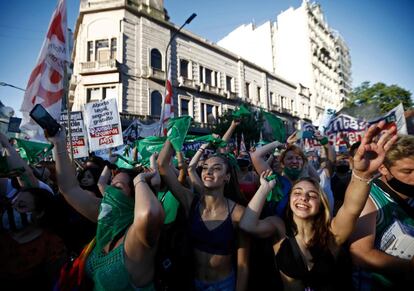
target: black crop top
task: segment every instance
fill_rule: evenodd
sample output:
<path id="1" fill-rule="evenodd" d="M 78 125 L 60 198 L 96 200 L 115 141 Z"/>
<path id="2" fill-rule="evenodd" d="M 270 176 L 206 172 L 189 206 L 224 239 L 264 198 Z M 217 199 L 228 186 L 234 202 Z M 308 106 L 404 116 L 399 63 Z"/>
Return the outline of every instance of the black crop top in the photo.
<path id="1" fill-rule="evenodd" d="M 235 207 L 235 202 L 231 209 L 227 198 L 227 204 L 228 214 L 225 220 L 215 228 L 211 230 L 209 230 L 202 219 L 200 211 L 200 199 L 196 196 L 193 208 L 190 212 L 189 223 L 191 240 L 194 248 L 211 254 L 224 255 L 230 255 L 234 248 L 235 236 L 235 232 L 232 221 L 231 215 Z"/>
<path id="2" fill-rule="evenodd" d="M 341 286 L 341 282 L 345 280 L 343 277 L 347 275 L 344 270 L 345 264 L 338 259 L 344 257 L 341 255 L 336 259 L 329 250 L 323 250 L 314 248 L 310 250 L 313 260 L 313 266 L 311 270 L 308 269 L 302 256 L 299 247 L 295 238 L 287 237 L 282 243 L 280 248 L 276 256 L 276 260 L 279 270 L 287 276 L 297 280 L 301 280 L 305 285 L 313 290 L 343 290 L 344 285 Z"/>

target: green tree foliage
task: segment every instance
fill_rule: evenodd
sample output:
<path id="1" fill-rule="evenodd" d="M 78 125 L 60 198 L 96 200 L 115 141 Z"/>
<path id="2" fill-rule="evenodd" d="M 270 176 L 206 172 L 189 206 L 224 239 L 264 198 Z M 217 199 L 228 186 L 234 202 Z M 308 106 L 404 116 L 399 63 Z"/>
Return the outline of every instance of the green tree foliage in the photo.
<path id="1" fill-rule="evenodd" d="M 256 113 L 255 109 L 254 109 L 248 105 L 245 106 L 253 113 L 247 117 L 242 117 L 241 122 L 236 129 L 232 137 L 233 139 L 237 139 L 237 144 L 239 145 L 241 138 L 241 133 L 243 133 L 245 142 L 247 149 L 249 149 L 251 143 L 255 143 L 259 141 L 260 137 L 260 130 L 263 126 L 263 118 L 261 115 L 260 111 Z M 232 113 L 233 112 L 229 110 L 219 117 L 217 123 L 214 127 L 213 132 L 223 136 L 229 127 L 233 119 Z"/>
<path id="2" fill-rule="evenodd" d="M 386 84 L 380 82 L 372 85 L 370 85 L 370 82 L 366 81 L 359 86 L 353 89 L 353 91 L 351 92 L 349 101 L 346 103 L 346 107 L 351 108 L 363 104 L 377 104 L 383 114 L 390 110 L 396 107 L 399 103 L 403 103 L 404 110 L 408 110 L 409 108 L 413 107 L 413 103 L 411 99 L 411 93 L 408 91 L 396 85 L 387 86 Z"/>

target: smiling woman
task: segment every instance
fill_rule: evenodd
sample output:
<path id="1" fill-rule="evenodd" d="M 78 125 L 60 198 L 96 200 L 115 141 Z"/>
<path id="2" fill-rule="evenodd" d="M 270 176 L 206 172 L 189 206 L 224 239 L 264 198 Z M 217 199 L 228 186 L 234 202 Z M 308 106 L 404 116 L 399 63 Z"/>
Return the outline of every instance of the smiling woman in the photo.
<path id="1" fill-rule="evenodd" d="M 382 163 L 386 152 L 396 140 L 395 127 L 384 131 L 380 138 L 376 139 L 384 127 L 386 122 L 381 122 L 370 127 L 366 133 L 354 157 L 354 163 L 352 179 L 346 191 L 344 203 L 334 218 L 331 217 L 328 199 L 318 182 L 310 178 L 298 178 L 293 184 L 289 199 L 290 203 L 284 221 L 276 216 L 270 216 L 260 220 L 260 216 L 267 194 L 277 184 L 275 180 L 269 181 L 265 179 L 272 174 L 270 169 L 263 171 L 261 175 L 261 186 L 250 202 L 240 222 L 240 226 L 243 230 L 260 237 L 268 237 L 275 235 L 277 239 L 273 246 L 277 264 L 285 289 L 294 290 L 348 290 L 352 288 L 349 275 L 345 268 L 349 266 L 343 260 L 344 251 L 343 246 L 351 234 L 358 218 L 368 197 L 371 179 L 375 174 Z M 296 158 L 285 162 L 293 168 L 299 164 Z"/>
<path id="2" fill-rule="evenodd" d="M 201 177 L 197 174 L 196 165 L 209 144 L 203 144 L 197 151 L 190 163 L 188 170 L 189 177 L 191 181 L 193 190 L 184 187 L 179 183 L 174 170 L 170 165 L 173 149 L 168 139 L 161 152 L 158 160 L 161 177 L 173 194 L 185 209 L 190 227 L 190 237 L 192 241 L 195 267 L 194 284 L 196 290 L 237 290 L 245 290 L 247 286 L 248 268 L 248 242 L 245 236 L 238 227 L 240 219 L 245 208 L 229 197 L 236 197 L 238 185 L 233 183 L 237 178 L 231 165 L 224 155 L 216 154 L 209 157 L 202 163 Z"/>

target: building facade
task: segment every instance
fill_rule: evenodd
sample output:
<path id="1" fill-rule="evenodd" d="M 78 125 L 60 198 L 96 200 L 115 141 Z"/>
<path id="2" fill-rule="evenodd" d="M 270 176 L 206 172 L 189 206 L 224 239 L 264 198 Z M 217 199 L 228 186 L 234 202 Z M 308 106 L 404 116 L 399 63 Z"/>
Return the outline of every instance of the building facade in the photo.
<path id="1" fill-rule="evenodd" d="M 292 82 L 198 36 L 187 30 L 181 30 L 173 40 L 167 54 L 166 49 L 172 35 L 179 30 L 177 26 L 168 21 L 168 15 L 163 6 L 163 0 L 80 0 L 80 12 L 74 33 L 73 68 L 69 96 L 73 111 L 82 109 L 82 105 L 88 102 L 110 98 L 116 98 L 121 116 L 131 115 L 144 120 L 155 120 L 160 117 L 166 74 L 166 58 L 171 59 L 172 82 L 174 94 L 174 111 L 176 115 L 191 115 L 200 127 L 207 127 L 215 123 L 218 116 L 228 110 L 232 110 L 243 102 L 275 113 L 284 120 L 289 131 L 293 130 L 293 126 L 299 118 L 310 118 L 310 95 L 308 88 Z M 299 109 L 302 104 L 305 110 Z"/>
<path id="2" fill-rule="evenodd" d="M 302 5 L 296 9 L 291 7 L 277 16 L 276 22 L 268 21 L 257 27 L 253 24 L 242 25 L 218 42 L 220 46 L 239 54 L 243 57 L 289 80 L 309 88 L 310 92 L 310 108 L 306 109 L 310 112 L 310 119 L 316 123 L 323 113 L 325 108 L 329 108 L 338 110 L 342 108 L 344 102 L 352 89 L 351 68 L 351 60 L 349 50 L 344 40 L 337 31 L 330 28 L 324 18 L 322 10 L 319 4 L 303 0 Z M 303 111 L 305 104 L 298 104 L 298 109 Z"/>

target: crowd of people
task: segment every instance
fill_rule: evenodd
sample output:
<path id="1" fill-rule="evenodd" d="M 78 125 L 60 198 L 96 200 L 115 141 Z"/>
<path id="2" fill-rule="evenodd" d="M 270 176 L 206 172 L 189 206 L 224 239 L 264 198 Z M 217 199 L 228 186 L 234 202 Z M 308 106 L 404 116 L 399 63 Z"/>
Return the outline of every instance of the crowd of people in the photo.
<path id="1" fill-rule="evenodd" d="M 137 163 L 129 169 L 115 166 L 116 155 L 106 160 L 92 155 L 85 160 L 71 161 L 67 150 L 66 133 L 63 127 L 53 138 L 44 133 L 53 146 L 53 160 L 30 164 L 21 158 L 12 141 L 0 133 L 0 142 L 6 166 L 1 168 L 0 189 L 0 290 L 204 290 L 404 290 L 414 282 L 414 135 L 397 135 L 397 128 L 382 121 L 369 127 L 360 141 L 349 146 L 346 152 L 336 153 L 332 145 L 323 141 L 325 137 L 317 132 L 314 137 L 321 144 L 305 151 L 294 132 L 285 142 L 275 141 L 240 152 L 209 142 L 201 145 L 189 160 L 181 152 L 175 150 L 168 137 L 160 151 L 152 153 L 147 166 Z M 62 280 L 62 275 L 76 258 L 82 258 L 76 283 Z M 214 137 L 228 144 L 241 120 L 234 120 L 225 135 Z"/>

